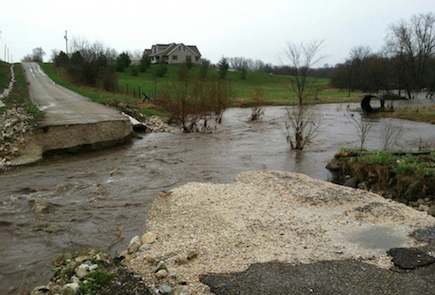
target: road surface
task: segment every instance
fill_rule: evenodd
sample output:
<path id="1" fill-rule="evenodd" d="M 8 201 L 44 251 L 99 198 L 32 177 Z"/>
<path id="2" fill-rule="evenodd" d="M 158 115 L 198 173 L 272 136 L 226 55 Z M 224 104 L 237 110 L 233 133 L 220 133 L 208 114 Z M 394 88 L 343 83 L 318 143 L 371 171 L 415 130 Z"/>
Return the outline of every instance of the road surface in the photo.
<path id="1" fill-rule="evenodd" d="M 27 164 L 39 159 L 47 152 L 56 151 L 77 152 L 93 150 L 108 147 L 129 141 L 132 131 L 132 125 L 129 119 L 117 110 L 91 101 L 87 98 L 54 83 L 43 71 L 37 63 L 21 63 L 29 86 L 30 98 L 37 107 L 45 112 L 45 118 L 38 123 L 39 129 L 33 133 L 32 138 L 26 145 L 22 157 L 14 160 L 17 165 Z"/>
<path id="2" fill-rule="evenodd" d="M 59 125 L 86 124 L 107 121 L 111 121 L 120 120 L 124 121 L 128 119 L 115 109 L 90 101 L 89 99 L 54 83 L 43 71 L 37 63 L 31 62 L 21 63 L 25 71 L 27 80 L 29 84 L 30 97 L 33 102 L 38 108 L 46 113 L 45 120 L 42 125 L 54 126 Z"/>

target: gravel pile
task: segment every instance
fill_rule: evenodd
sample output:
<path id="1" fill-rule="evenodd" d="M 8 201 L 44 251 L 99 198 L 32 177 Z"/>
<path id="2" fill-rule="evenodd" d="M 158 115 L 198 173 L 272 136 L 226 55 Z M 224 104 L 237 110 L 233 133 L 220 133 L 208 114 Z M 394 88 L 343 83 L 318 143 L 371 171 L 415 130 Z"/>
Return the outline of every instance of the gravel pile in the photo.
<path id="1" fill-rule="evenodd" d="M 173 128 L 166 123 L 161 117 L 155 116 L 148 116 L 143 118 L 144 122 L 144 123 L 151 132 L 172 132 L 173 130 Z"/>
<path id="2" fill-rule="evenodd" d="M 126 255 L 130 269 L 139 275 L 153 290 L 167 289 L 178 290 L 184 294 L 211 294 L 208 287 L 199 281 L 200 275 L 210 273 L 224 273 L 246 270 L 251 264 L 277 261 L 295 264 L 334 260 L 357 259 L 385 269 L 392 266 L 391 258 L 385 251 L 393 247 L 415 247 L 423 244 L 409 236 L 416 229 L 435 226 L 435 218 L 404 205 L 385 199 L 378 195 L 361 190 L 348 188 L 317 180 L 301 174 L 273 171 L 241 173 L 231 184 L 190 183 L 159 195 L 154 202 L 146 224 L 147 235 L 156 235 L 151 243 L 139 242 L 131 243 Z"/>
<path id="3" fill-rule="evenodd" d="M 26 145 L 25 139 L 25 135 L 31 132 L 31 127 L 29 123 L 30 117 L 26 113 L 26 111 L 22 108 L 12 108 L 0 114 L 0 168 L 4 168 L 6 166 L 10 164 L 10 160 L 19 155 L 21 149 Z"/>

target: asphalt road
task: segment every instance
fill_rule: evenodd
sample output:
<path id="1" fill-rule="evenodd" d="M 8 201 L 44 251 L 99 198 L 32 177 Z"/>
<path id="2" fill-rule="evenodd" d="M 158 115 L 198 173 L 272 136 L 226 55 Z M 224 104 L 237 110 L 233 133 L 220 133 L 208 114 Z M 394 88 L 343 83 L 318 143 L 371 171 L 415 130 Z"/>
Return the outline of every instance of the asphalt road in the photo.
<path id="1" fill-rule="evenodd" d="M 38 108 L 46 113 L 45 120 L 41 125 L 50 126 L 63 125 L 88 124 L 109 121 L 115 121 L 120 120 L 124 121 L 129 120 L 117 110 L 91 101 L 87 98 L 54 83 L 43 71 L 37 63 L 27 62 L 22 63 L 29 86 L 30 97 L 33 102 Z"/>

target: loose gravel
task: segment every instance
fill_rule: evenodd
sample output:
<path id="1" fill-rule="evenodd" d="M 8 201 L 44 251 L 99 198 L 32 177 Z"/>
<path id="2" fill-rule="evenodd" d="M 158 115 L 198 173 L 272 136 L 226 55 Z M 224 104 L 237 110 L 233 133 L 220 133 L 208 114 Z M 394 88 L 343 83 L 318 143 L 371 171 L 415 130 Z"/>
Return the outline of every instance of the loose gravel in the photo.
<path id="1" fill-rule="evenodd" d="M 316 180 L 304 175 L 277 171 L 257 171 L 240 174 L 231 184 L 190 183 L 160 195 L 154 202 L 146 224 L 147 231 L 157 234 L 157 240 L 130 256 L 129 268 L 143 278 L 151 287 L 183 285 L 192 294 L 212 294 L 207 286 L 198 281 L 201 274 L 234 272 L 246 270 L 251 264 L 277 261 L 295 264 L 334 260 L 357 259 L 385 269 L 392 266 L 391 258 L 385 251 L 393 247 L 415 247 L 424 244 L 409 236 L 414 230 L 435 226 L 435 218 L 406 206 L 383 198 L 376 194 Z M 156 275 L 159 269 L 156 265 L 163 262 L 168 275 Z"/>

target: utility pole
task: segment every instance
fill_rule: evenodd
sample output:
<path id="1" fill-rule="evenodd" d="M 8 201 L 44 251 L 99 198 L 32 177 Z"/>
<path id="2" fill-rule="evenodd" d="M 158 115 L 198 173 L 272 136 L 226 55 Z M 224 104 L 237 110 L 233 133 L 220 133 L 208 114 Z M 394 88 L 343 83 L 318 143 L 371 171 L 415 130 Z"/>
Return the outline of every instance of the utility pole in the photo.
<path id="1" fill-rule="evenodd" d="M 0 41 L 1 41 L 1 37 L 2 31 L 0 31 Z M 1 42 L 0 43 L 0 50 L 1 48 Z M 0 61 L 1 59 L 1 54 L 0 56 Z"/>
<path id="2" fill-rule="evenodd" d="M 68 55 L 68 43 L 67 30 L 65 30 L 65 34 L 64 38 L 66 43 L 66 55 Z"/>

